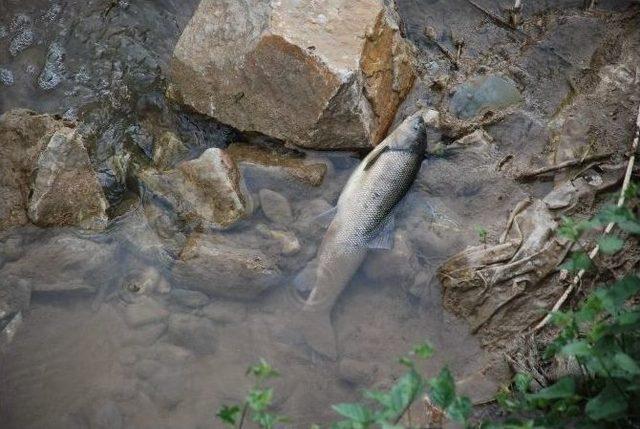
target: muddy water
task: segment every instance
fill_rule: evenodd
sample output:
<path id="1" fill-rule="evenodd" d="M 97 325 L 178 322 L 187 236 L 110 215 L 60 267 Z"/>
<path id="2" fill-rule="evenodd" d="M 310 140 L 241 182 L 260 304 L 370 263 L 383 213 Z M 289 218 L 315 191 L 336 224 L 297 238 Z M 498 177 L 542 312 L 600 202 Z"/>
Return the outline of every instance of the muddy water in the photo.
<path id="1" fill-rule="evenodd" d="M 334 202 L 359 159 L 356 154 L 298 153 L 286 155 L 327 166 L 327 172 L 321 186 L 312 186 L 265 168 L 242 168 L 248 188 L 256 202 L 262 188 L 282 193 L 292 207 L 293 221 L 283 226 L 268 219 L 260 208 L 230 231 L 206 233 L 241 250 L 258 248 L 275 261 L 281 273 L 278 284 L 253 299 L 235 300 L 191 290 L 198 273 L 175 269 L 190 233 L 136 187 L 135 172 L 148 163 L 156 132 L 171 130 L 190 148 L 187 158 L 197 157 L 208 147 L 226 147 L 236 139 L 250 140 L 225 126 L 184 111 L 168 102 L 163 95 L 170 52 L 197 4 L 198 0 L 58 0 L 0 0 L 0 113 L 18 107 L 59 114 L 78 122 L 112 209 L 110 226 L 104 233 L 92 234 L 71 229 L 20 228 L 0 234 L 0 275 L 28 283 L 34 292 L 15 337 L 0 356 L 0 428 L 215 428 L 215 412 L 224 403 L 240 402 L 251 383 L 244 375 L 247 366 L 263 356 L 283 375 L 274 382 L 276 411 L 291 417 L 297 428 L 333 420 L 330 404 L 358 399 L 360 388 L 386 388 L 403 369 L 393 362 L 414 343 L 428 339 L 439 352 L 423 368 L 430 375 L 447 363 L 459 379 L 485 368 L 488 358 L 465 324 L 443 311 L 435 271 L 443 260 L 477 240 L 476 225 L 487 226 L 490 238 L 498 236 L 510 210 L 524 197 L 545 195 L 550 184 L 523 187 L 503 177 L 496 167 L 510 153 L 516 163 L 539 164 L 547 143 L 546 122 L 570 94 L 566 75 L 579 68 L 590 53 L 570 47 L 565 58 L 547 52 L 544 42 L 520 53 L 518 34 L 492 25 L 484 12 L 464 1 L 410 0 L 398 2 L 408 35 L 422 51 L 422 63 L 429 76 L 448 74 L 462 82 L 473 76 L 477 65 L 508 75 L 512 53 L 522 54 L 512 60 L 528 72 L 491 80 L 499 83 L 509 102 L 504 104 L 499 91 L 477 96 L 479 110 L 521 102 L 514 85 L 524 93 L 523 107 L 505 121 L 488 127 L 497 144 L 472 144 L 425 159 L 418 179 L 399 210 L 394 251 L 373 251 L 333 310 L 340 359 L 333 363 L 311 352 L 291 322 L 301 302 L 293 290 L 293 279 L 313 256 L 324 231 L 316 216 Z M 456 35 L 475 33 L 477 37 L 466 40 L 462 60 L 471 62 L 455 75 L 446 59 L 424 34 L 424 24 L 432 27 L 442 48 L 454 52 Z M 527 18 L 548 8 L 565 8 L 574 16 L 581 1 L 546 1 L 524 7 Z M 274 232 L 294 234 L 301 249 L 283 253 L 279 244 L 265 238 Z M 411 103 L 438 105 L 437 93 L 412 94 Z M 500 1 L 478 1 L 487 12 L 501 13 Z M 501 60 L 485 55 L 499 44 Z M 601 23 L 595 22 L 589 37 L 596 41 Z M 486 92 L 491 86 L 472 83 L 465 91 L 478 86 Z M 242 286 L 242 276 L 227 276 Z M 604 8 L 613 9 L 614 2 L 602 2 Z M 224 259 L 210 262 L 225 267 Z"/>

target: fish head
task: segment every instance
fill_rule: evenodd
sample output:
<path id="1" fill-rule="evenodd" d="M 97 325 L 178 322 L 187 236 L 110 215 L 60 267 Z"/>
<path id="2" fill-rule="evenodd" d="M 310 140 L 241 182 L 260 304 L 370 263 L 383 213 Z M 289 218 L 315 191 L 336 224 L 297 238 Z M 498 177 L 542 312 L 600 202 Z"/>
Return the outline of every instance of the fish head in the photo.
<path id="1" fill-rule="evenodd" d="M 423 153 L 426 149 L 427 143 L 427 135 L 425 114 L 425 110 L 420 110 L 405 119 L 390 136 L 389 143 L 389 149 L 408 151 L 419 153 Z"/>

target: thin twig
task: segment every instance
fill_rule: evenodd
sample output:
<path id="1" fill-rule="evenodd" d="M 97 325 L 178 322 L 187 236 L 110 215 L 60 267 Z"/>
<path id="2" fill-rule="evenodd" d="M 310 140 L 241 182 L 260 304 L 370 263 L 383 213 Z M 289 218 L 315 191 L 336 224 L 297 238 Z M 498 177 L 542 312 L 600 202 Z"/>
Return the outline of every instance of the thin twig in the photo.
<path id="1" fill-rule="evenodd" d="M 613 155 L 610 151 L 609 153 L 599 154 L 581 158 L 582 159 L 573 159 L 565 161 L 555 165 L 551 166 L 544 167 L 539 169 L 527 172 L 522 173 L 516 177 L 516 180 L 521 181 L 527 181 L 532 179 L 537 176 L 562 169 L 573 166 L 580 165 L 586 162 L 589 162 L 607 158 Z"/>
<path id="2" fill-rule="evenodd" d="M 636 130 L 626 171 L 620 195 L 617 203 L 617 207 L 622 207 L 626 199 L 626 194 L 630 184 L 640 137 L 640 106 L 636 122 Z M 555 312 L 559 310 L 581 280 L 587 270 L 581 269 L 567 288 L 563 294 L 553 307 L 551 312 Z M 548 314 L 539 324 L 534 327 L 534 333 L 543 328 L 551 319 L 551 314 Z M 598 253 L 600 249 L 599 245 L 596 245 L 589 254 L 589 257 L 592 261 Z M 604 231 L 605 235 L 610 234 L 615 224 L 614 222 L 610 222 L 606 227 Z"/>

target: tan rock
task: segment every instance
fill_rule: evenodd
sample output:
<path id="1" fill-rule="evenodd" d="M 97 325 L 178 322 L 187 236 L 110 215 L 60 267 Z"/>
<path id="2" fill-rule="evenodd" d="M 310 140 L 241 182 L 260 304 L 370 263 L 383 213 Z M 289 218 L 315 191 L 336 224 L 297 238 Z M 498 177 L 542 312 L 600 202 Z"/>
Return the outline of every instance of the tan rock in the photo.
<path id="1" fill-rule="evenodd" d="M 329 0 L 320 2 L 313 0 L 251 0 L 240 2 L 233 0 L 202 1 L 174 50 L 169 95 L 196 110 L 244 131 L 256 131 L 304 147 L 322 149 L 341 149 L 373 146 L 383 139 L 401 102 L 409 91 L 414 79 L 408 45 L 400 35 L 395 11 L 385 6 L 382 0 Z"/>
<path id="2" fill-rule="evenodd" d="M 153 165 L 159 169 L 167 169 L 172 167 L 188 154 L 188 149 L 184 144 L 174 133 L 167 131 L 162 134 L 154 147 L 153 158 Z"/>
<path id="3" fill-rule="evenodd" d="M 93 169 L 87 152 L 80 138 L 73 128 L 63 127 L 52 135 L 47 145 L 39 156 L 36 167 L 36 173 L 28 206 L 28 215 L 33 223 L 42 226 L 79 226 L 86 229 L 105 229 L 108 219 L 106 214 L 107 202 L 97 177 Z"/>
<path id="4" fill-rule="evenodd" d="M 26 207 L 29 191 L 30 178 L 40 153 L 52 134 L 62 125 L 49 115 L 39 115 L 34 112 L 26 110 L 12 110 L 0 116 L 0 231 L 16 225 L 25 225 L 28 221 Z"/>
<path id="5" fill-rule="evenodd" d="M 252 201 L 246 190 L 240 173 L 236 165 L 223 149 L 212 148 L 207 150 L 197 159 L 180 163 L 176 168 L 163 172 L 151 169 L 141 173 L 139 177 L 146 189 L 169 204 L 179 217 L 188 222 L 203 223 L 209 226 L 220 229 L 228 228 L 252 211 Z"/>
<path id="6" fill-rule="evenodd" d="M 95 173 L 91 167 L 88 155 L 81 140 L 77 135 L 73 127 L 50 115 L 39 115 L 29 110 L 13 110 L 0 116 L 0 230 L 17 225 L 23 225 L 30 220 L 41 226 L 78 226 L 91 229 L 100 229 L 105 226 L 107 218 L 105 212 L 107 204 Z"/>

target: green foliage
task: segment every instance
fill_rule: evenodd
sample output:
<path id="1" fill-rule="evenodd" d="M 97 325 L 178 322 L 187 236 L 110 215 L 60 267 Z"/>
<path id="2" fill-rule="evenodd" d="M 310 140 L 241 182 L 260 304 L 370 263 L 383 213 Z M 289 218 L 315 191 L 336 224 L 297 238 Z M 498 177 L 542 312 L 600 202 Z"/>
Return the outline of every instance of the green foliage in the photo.
<path id="1" fill-rule="evenodd" d="M 488 232 L 484 227 L 480 226 L 476 225 L 478 226 L 475 226 L 476 233 L 477 233 L 480 240 L 483 244 L 486 244 L 488 233 Z"/>

